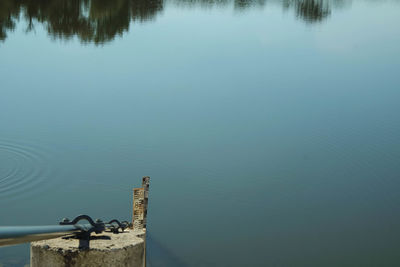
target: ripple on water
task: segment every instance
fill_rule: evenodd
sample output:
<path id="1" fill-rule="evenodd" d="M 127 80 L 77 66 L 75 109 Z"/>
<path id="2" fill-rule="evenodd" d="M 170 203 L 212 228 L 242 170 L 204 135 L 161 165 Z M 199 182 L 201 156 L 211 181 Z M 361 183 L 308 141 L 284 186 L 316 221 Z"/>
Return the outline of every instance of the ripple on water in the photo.
<path id="1" fill-rule="evenodd" d="M 49 154 L 32 145 L 21 144 L 9 141 L 0 140 L 0 202 L 10 201 L 38 194 L 47 189 L 50 184 L 51 165 L 49 159 Z"/>

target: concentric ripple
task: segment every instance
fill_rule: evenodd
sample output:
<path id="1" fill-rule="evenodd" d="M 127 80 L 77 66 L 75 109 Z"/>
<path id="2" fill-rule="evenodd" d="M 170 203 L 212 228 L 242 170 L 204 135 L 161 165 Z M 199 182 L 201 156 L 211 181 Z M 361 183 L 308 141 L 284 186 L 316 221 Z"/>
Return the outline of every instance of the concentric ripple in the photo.
<path id="1" fill-rule="evenodd" d="M 51 170 L 51 166 L 48 154 L 33 146 L 29 145 L 15 143 L 15 142 L 0 140 L 0 202 L 3 202 L 18 199 L 37 194 L 48 188 Z"/>

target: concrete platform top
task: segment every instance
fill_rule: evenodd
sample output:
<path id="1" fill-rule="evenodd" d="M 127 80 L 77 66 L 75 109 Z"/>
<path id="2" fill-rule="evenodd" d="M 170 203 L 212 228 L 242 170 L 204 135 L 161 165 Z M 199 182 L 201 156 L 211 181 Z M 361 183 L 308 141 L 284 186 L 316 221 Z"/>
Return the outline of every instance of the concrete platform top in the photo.
<path id="1" fill-rule="evenodd" d="M 99 234 L 92 234 L 89 247 L 90 246 L 89 250 L 79 250 L 79 240 L 74 238 L 64 239 L 66 238 L 57 238 L 43 241 L 31 242 L 31 267 L 89 267 L 100 266 L 143 267 L 145 260 L 145 243 L 144 239 L 145 233 L 141 231 L 126 230 L 122 233 L 115 234 L 107 232 Z"/>
<path id="2" fill-rule="evenodd" d="M 115 234 L 108 232 L 104 232 L 100 234 L 92 234 L 90 242 L 90 250 L 102 250 L 119 249 L 124 248 L 130 246 L 135 246 L 139 244 L 144 242 L 143 238 L 145 233 L 141 231 L 126 230 L 121 233 Z M 79 240 L 74 238 L 55 238 L 55 239 L 33 242 L 31 244 L 32 247 L 41 247 L 47 250 L 54 250 L 59 251 L 60 249 L 64 250 L 73 251 L 78 250 Z"/>

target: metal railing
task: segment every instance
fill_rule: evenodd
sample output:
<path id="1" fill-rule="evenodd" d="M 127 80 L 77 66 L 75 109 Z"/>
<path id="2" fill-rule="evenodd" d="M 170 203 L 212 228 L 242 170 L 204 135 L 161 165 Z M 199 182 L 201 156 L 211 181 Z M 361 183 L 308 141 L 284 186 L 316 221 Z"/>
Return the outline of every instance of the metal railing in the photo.
<path id="1" fill-rule="evenodd" d="M 108 222 L 104 222 L 98 219 L 95 222 L 89 215 L 80 215 L 71 221 L 65 217 L 58 225 L 40 226 L 0 226 L 0 246 L 6 246 L 13 245 L 35 241 L 50 239 L 59 237 L 68 236 L 79 239 L 79 249 L 88 249 L 89 247 L 90 237 L 91 233 L 99 233 L 106 231 L 114 233 L 118 233 L 124 230 L 132 225 L 126 221 L 120 222 L 117 220 L 112 220 Z M 78 223 L 82 221 L 87 221 L 88 223 L 84 224 Z"/>

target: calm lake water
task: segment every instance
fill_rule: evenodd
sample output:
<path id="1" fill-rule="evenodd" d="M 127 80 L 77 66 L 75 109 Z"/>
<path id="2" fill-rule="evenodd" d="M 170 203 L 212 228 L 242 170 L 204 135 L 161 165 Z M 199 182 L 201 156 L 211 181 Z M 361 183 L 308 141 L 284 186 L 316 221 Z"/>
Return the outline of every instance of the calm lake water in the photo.
<path id="1" fill-rule="evenodd" d="M 400 1 L 352 0 L 234 0 L 72 0 L 28 1 L 0 0 L 0 225 L 28 225 L 57 224 L 60 219 L 85 214 L 104 219 L 131 219 L 132 187 L 139 187 L 142 176 L 151 176 L 148 226 L 149 230 L 148 261 L 153 266 L 400 266 L 400 212 Z M 0 266 L 22 266 L 29 262 L 29 245 L 0 248 Z"/>

